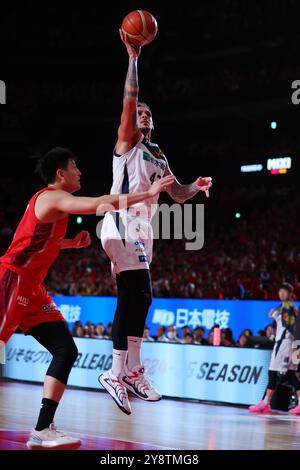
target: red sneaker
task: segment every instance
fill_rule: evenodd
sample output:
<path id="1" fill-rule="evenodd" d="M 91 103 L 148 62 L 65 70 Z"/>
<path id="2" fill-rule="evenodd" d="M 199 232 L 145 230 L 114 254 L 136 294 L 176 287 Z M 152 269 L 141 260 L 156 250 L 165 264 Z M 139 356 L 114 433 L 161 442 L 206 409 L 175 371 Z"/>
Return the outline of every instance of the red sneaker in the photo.
<path id="1" fill-rule="evenodd" d="M 263 401 L 262 401 L 258 403 L 258 404 L 250 406 L 249 409 L 250 412 L 255 413 L 267 414 L 271 413 L 271 409 L 269 404 L 267 404 Z"/>
<path id="2" fill-rule="evenodd" d="M 289 413 L 295 415 L 300 415 L 300 404 L 296 406 L 296 407 L 289 410 Z"/>

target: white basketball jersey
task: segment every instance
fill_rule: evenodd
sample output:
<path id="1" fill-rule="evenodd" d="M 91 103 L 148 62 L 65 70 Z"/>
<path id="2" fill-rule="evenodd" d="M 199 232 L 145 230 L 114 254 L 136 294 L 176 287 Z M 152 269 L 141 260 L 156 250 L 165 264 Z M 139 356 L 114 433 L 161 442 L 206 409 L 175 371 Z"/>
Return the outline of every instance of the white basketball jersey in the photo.
<path id="1" fill-rule="evenodd" d="M 107 212 L 104 218 L 101 233 L 101 239 L 102 245 L 112 263 L 113 274 L 128 270 L 149 269 L 152 258 L 153 238 L 153 230 L 150 222 L 156 210 L 159 194 L 155 197 L 150 198 L 129 208 L 111 212 Z M 122 155 L 113 154 L 113 183 L 110 194 L 124 194 L 147 191 L 156 179 L 163 177 L 167 164 L 166 159 L 156 144 L 149 144 L 142 136 L 135 146 L 129 151 Z"/>
<path id="2" fill-rule="evenodd" d="M 141 192 L 147 191 L 156 180 L 163 177 L 167 166 L 166 160 L 163 154 L 157 145 L 152 143 L 148 143 L 142 134 L 140 139 L 132 149 L 120 156 L 114 153 L 113 160 L 113 182 L 111 190 L 111 194 L 121 194 Z M 140 203 L 134 205 L 135 211 L 138 207 L 140 217 L 151 220 L 156 210 L 159 195 L 148 199 Z M 127 213 L 126 209 L 119 212 Z"/>

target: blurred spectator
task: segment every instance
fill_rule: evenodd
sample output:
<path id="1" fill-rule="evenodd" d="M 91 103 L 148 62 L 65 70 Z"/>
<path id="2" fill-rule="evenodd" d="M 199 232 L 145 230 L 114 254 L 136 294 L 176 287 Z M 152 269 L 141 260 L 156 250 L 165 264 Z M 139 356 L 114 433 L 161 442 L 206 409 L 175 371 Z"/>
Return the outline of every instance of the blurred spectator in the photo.
<path id="1" fill-rule="evenodd" d="M 182 343 L 182 341 L 178 336 L 178 331 L 176 325 L 170 325 L 167 330 L 167 336 L 169 340 L 169 342 L 174 343 Z"/>
<path id="2" fill-rule="evenodd" d="M 185 325 L 181 328 L 182 338 L 186 338 L 185 337 L 188 332 L 189 334 L 192 333 L 192 332 L 189 326 L 187 325 Z"/>
<path id="3" fill-rule="evenodd" d="M 166 327 L 162 325 L 161 325 L 157 328 L 157 332 L 156 341 L 159 342 L 168 342 L 170 341 L 166 335 Z"/>
<path id="4" fill-rule="evenodd" d="M 105 329 L 105 327 L 103 323 L 98 323 L 95 329 L 95 337 L 101 339 L 108 339 L 108 335 Z"/>
<path id="5" fill-rule="evenodd" d="M 233 333 L 231 329 L 232 328 L 226 328 L 221 330 L 221 344 L 224 346 L 234 346 L 235 344 L 234 338 L 233 337 Z"/>
<path id="6" fill-rule="evenodd" d="M 150 329 L 146 324 L 144 329 L 143 340 L 146 341 L 153 342 L 155 341 L 154 338 L 152 338 L 149 334 Z"/>
<path id="7" fill-rule="evenodd" d="M 261 329 L 258 331 L 258 336 L 261 336 L 266 337 L 266 331 Z"/>
<path id="8" fill-rule="evenodd" d="M 71 333 L 73 336 L 77 336 L 76 332 L 78 327 L 82 327 L 82 325 L 81 321 L 76 321 L 73 326 L 72 331 L 71 329 Z"/>
<path id="9" fill-rule="evenodd" d="M 208 343 L 207 339 L 204 338 L 205 328 L 198 326 L 200 327 L 195 328 L 194 331 L 194 343 L 197 344 L 201 344 L 205 345 Z"/>
<path id="10" fill-rule="evenodd" d="M 194 344 L 194 337 L 192 333 L 190 332 L 186 332 L 185 337 L 184 335 L 183 343 L 186 344 Z"/>
<path id="11" fill-rule="evenodd" d="M 242 333 L 243 334 L 247 336 L 253 336 L 253 331 L 250 329 L 244 329 Z"/>
<path id="12" fill-rule="evenodd" d="M 212 346 L 213 346 L 214 330 L 214 328 L 211 328 L 211 331 L 210 329 L 207 341 L 207 345 Z"/>
<path id="13" fill-rule="evenodd" d="M 248 339 L 247 335 L 244 333 L 242 333 L 239 338 L 239 339 L 236 344 L 236 346 L 241 347 L 247 347 L 247 343 Z"/>
<path id="14" fill-rule="evenodd" d="M 267 326 L 265 330 L 266 330 L 266 337 L 271 341 L 275 341 L 275 329 L 272 324 L 271 324 Z"/>
<path id="15" fill-rule="evenodd" d="M 74 336 L 79 337 L 85 337 L 85 330 L 82 325 L 80 325 L 76 327 Z"/>
<path id="16" fill-rule="evenodd" d="M 112 323 L 110 323 L 112 322 L 108 323 L 107 328 L 107 335 L 108 339 L 111 339 L 112 337 Z"/>

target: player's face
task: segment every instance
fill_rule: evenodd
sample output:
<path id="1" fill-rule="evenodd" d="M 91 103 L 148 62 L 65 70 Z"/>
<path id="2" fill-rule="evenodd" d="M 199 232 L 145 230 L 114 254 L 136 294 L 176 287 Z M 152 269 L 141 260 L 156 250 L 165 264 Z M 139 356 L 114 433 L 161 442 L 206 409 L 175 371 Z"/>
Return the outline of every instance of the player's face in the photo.
<path id="1" fill-rule="evenodd" d="M 77 166 L 75 161 L 73 160 L 69 160 L 68 165 L 66 171 L 65 169 L 63 174 L 64 178 L 64 185 L 66 190 L 72 193 L 79 190 L 81 188 L 80 179 L 81 173 Z"/>
<path id="2" fill-rule="evenodd" d="M 144 133 L 148 133 L 154 128 L 153 125 L 152 114 L 149 108 L 143 106 L 139 106 L 138 109 L 138 113 L 137 117 L 138 121 L 138 126 L 140 130 Z"/>
<path id="3" fill-rule="evenodd" d="M 285 289 L 279 289 L 279 292 L 278 292 L 280 300 L 283 302 L 287 301 L 289 298 L 289 292 Z"/>

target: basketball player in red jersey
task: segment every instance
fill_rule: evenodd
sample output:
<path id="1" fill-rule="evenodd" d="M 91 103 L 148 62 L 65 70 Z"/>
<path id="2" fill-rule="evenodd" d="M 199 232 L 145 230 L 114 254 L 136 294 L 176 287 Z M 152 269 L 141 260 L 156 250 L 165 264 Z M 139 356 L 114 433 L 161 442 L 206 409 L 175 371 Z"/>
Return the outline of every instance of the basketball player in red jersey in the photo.
<path id="1" fill-rule="evenodd" d="M 66 386 L 68 377 L 78 352 L 75 344 L 62 315 L 47 292 L 43 282 L 50 267 L 62 249 L 87 247 L 91 242 L 89 232 L 82 231 L 72 240 L 64 239 L 68 221 L 68 214 L 95 214 L 99 207 L 105 205 L 105 210 L 119 209 L 119 195 L 111 195 L 96 197 L 76 197 L 71 194 L 80 189 L 80 172 L 76 164 L 76 159 L 70 150 L 58 147 L 51 150 L 39 160 L 38 169 L 47 186 L 36 193 L 30 200 L 23 217 L 18 226 L 12 242 L 7 251 L 0 259 L 0 345 L 4 345 L 19 326 L 24 333 L 31 335 L 51 353 L 53 357 L 45 377 L 42 404 L 37 423 L 26 445 L 31 449 L 44 448 L 72 448 L 80 446 L 80 440 L 71 437 L 56 429 L 53 422 L 55 412 Z M 149 191 L 128 195 L 125 205 L 129 206 L 145 199 L 150 198 L 166 188 L 172 181 L 170 177 L 159 183 Z"/>

